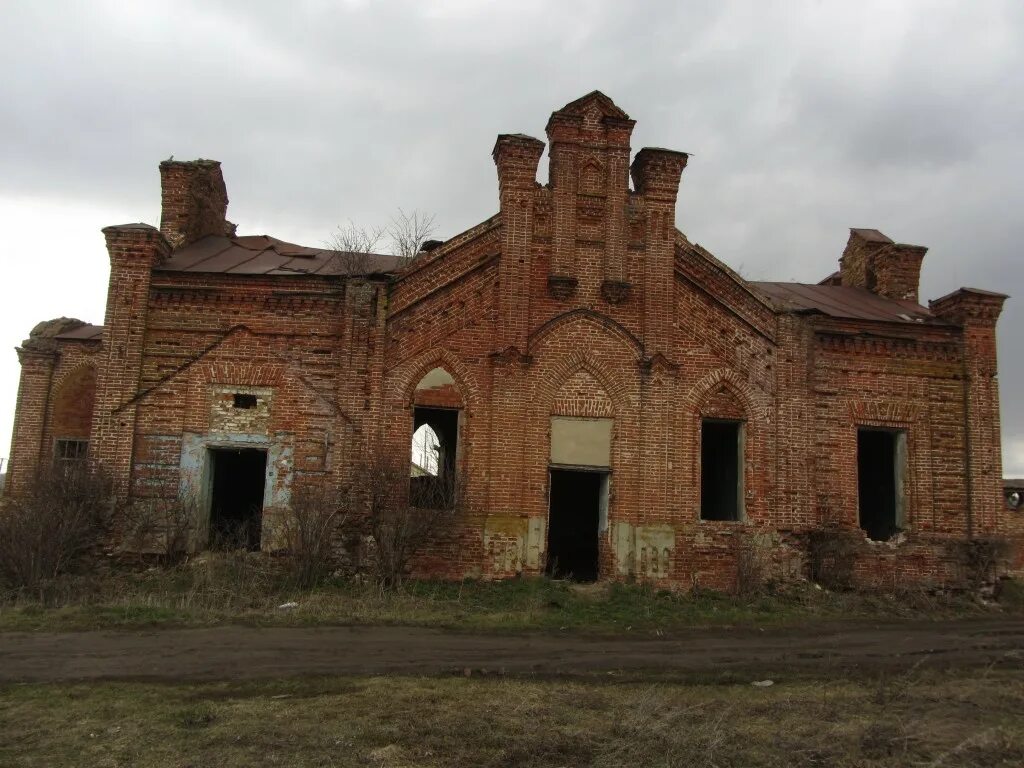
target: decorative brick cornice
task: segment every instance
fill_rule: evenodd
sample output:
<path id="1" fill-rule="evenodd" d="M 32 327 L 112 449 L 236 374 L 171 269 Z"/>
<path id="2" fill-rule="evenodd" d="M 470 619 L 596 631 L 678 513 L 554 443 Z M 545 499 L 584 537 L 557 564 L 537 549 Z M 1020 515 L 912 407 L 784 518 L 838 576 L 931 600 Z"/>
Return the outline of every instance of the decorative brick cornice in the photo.
<path id="1" fill-rule="evenodd" d="M 549 295 L 558 300 L 564 301 L 571 297 L 575 293 L 578 283 L 577 278 L 561 275 L 550 275 L 548 278 L 548 289 Z"/>
<path id="2" fill-rule="evenodd" d="M 619 304 L 628 300 L 631 293 L 632 286 L 629 282 L 621 281 L 606 280 L 602 282 L 601 291 L 602 295 L 606 301 L 612 304 Z"/>
<path id="3" fill-rule="evenodd" d="M 681 237 L 677 237 L 675 275 L 693 285 L 770 340 L 775 341 L 774 312 L 766 300 L 750 290 L 742 279 L 701 246 L 684 241 Z"/>
<path id="4" fill-rule="evenodd" d="M 533 361 L 533 357 L 520 351 L 516 346 L 509 346 L 504 349 L 490 353 L 489 357 L 495 365 L 500 366 L 517 365 L 523 367 L 530 365 Z"/>
<path id="5" fill-rule="evenodd" d="M 973 322 L 986 325 L 994 325 L 1000 316 L 1003 304 L 1008 297 L 1003 294 L 971 288 L 962 288 L 950 294 L 929 302 L 929 306 L 933 313 L 945 320 L 961 325 Z"/>
<path id="6" fill-rule="evenodd" d="M 901 337 L 890 337 L 862 334 L 832 333 L 817 331 L 816 338 L 818 345 L 822 350 L 838 353 L 852 353 L 870 355 L 880 355 L 893 358 L 908 358 L 947 362 L 955 362 L 961 359 L 961 350 L 958 343 L 951 341 L 931 341 Z"/>
<path id="7" fill-rule="evenodd" d="M 679 365 L 671 362 L 662 353 L 657 353 L 652 356 L 641 358 L 638 364 L 641 372 L 646 375 L 653 375 L 658 374 L 676 376 L 679 370 Z"/>
<path id="8" fill-rule="evenodd" d="M 40 363 L 52 365 L 55 361 L 57 357 L 57 350 L 40 350 L 22 347 L 17 347 L 16 352 L 18 356 L 19 362 L 22 366 L 34 363 Z"/>

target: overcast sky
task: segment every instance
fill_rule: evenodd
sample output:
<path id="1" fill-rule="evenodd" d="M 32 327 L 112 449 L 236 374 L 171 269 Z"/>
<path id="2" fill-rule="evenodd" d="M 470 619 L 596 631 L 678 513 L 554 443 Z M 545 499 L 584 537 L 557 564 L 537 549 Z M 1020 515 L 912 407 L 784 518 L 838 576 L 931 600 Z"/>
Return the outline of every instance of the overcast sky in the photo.
<path id="1" fill-rule="evenodd" d="M 498 205 L 491 151 L 497 133 L 522 132 L 541 137 L 550 112 L 593 89 L 601 89 L 637 121 L 633 146 L 663 146 L 692 153 L 677 205 L 679 228 L 749 278 L 816 282 L 835 269 L 850 227 L 876 227 L 898 241 L 930 246 L 921 275 L 923 300 L 969 285 L 1010 293 L 999 327 L 1005 474 L 1024 476 L 1024 290 L 1024 4 L 1018 0 L 965 2 L 816 2 L 752 0 L 748 2 L 472 2 L 468 0 L 397 2 L 29 2 L 5 2 L 0 39 L 0 259 L 0 456 L 7 455 L 19 370 L 14 349 L 37 321 L 65 315 L 101 324 L 109 269 L 100 228 L 139 220 L 159 225 L 159 160 L 204 157 L 222 160 L 230 198 L 229 215 L 243 234 L 267 234 L 308 245 L 322 245 L 338 222 L 384 223 L 397 206 L 433 211 L 444 239 L 495 213 Z"/>

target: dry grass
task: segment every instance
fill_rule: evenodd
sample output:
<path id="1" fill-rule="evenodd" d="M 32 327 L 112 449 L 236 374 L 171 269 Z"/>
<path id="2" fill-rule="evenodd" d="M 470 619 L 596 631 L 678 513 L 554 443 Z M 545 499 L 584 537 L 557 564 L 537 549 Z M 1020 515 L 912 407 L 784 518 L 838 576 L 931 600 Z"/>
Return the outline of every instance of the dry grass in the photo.
<path id="1" fill-rule="evenodd" d="M 309 679 L 263 683 L 158 686 L 141 684 L 31 685 L 0 689 L 0 764 L 7 766 L 252 766 L 467 766 L 553 768 L 557 766 L 680 766 L 713 768 L 771 766 L 853 766 L 1014 767 L 1024 764 L 1024 672 L 991 670 L 986 674 L 913 673 L 895 680 L 783 681 L 767 689 L 745 684 L 633 684 L 446 678 Z"/>
<path id="2" fill-rule="evenodd" d="M 361 624 L 400 624 L 488 630 L 550 629 L 603 633 L 662 633 L 691 626 L 774 625 L 814 620 L 936 618 L 1022 614 L 1024 604 L 1002 607 L 983 604 L 967 596 L 935 596 L 920 592 L 867 594 L 833 593 L 809 585 L 780 593 L 737 597 L 704 591 L 679 594 L 638 585 L 602 584 L 584 588 L 545 579 L 520 579 L 501 582 L 408 582 L 392 591 L 346 579 L 332 579 L 313 589 L 298 588 L 284 561 L 242 551 L 220 554 L 209 553 L 176 566 L 136 571 L 117 571 L 101 576 L 68 576 L 55 580 L 41 592 L 0 594 L 0 630 L 59 630 L 157 626 L 206 626 L 230 623 L 266 625 Z M 298 602 L 298 608 L 281 611 L 280 604 Z"/>

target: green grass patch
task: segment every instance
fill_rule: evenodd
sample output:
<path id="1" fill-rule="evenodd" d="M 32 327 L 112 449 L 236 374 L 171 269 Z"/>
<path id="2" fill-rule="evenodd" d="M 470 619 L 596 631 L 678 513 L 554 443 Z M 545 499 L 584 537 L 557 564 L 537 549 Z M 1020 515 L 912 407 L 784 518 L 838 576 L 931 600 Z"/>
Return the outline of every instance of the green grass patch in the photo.
<path id="1" fill-rule="evenodd" d="M 207 555 L 178 566 L 137 571 L 115 570 L 103 576 L 65 576 L 36 593 L 0 596 L 0 631 L 72 630 L 122 628 L 210 626 L 231 623 L 274 626 L 298 626 L 344 624 L 398 624 L 474 630 L 522 630 L 662 634 L 694 626 L 778 625 L 813 620 L 947 618 L 1024 612 L 1024 601 L 988 605 L 965 595 L 933 595 L 923 592 L 877 593 L 835 593 L 807 584 L 744 598 L 700 589 L 684 593 L 629 583 L 579 585 L 542 578 L 455 582 L 409 581 L 393 591 L 347 579 L 333 579 L 314 589 L 296 590 L 270 557 L 233 552 L 226 555 Z M 285 603 L 297 603 L 297 607 L 281 608 Z"/>

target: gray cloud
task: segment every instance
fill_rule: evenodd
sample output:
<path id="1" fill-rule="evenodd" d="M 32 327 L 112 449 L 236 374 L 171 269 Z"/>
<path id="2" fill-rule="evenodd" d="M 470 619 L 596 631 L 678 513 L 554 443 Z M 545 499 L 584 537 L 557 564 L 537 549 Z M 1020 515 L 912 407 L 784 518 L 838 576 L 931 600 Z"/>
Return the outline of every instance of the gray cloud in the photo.
<path id="1" fill-rule="evenodd" d="M 433 210 L 446 237 L 494 213 L 498 202 L 490 153 L 496 133 L 519 131 L 541 136 L 549 112 L 593 88 L 601 88 L 638 121 L 633 146 L 659 145 L 692 152 L 677 212 L 686 233 L 750 276 L 815 281 L 834 269 L 850 226 L 876 226 L 895 238 L 931 246 L 923 274 L 923 295 L 934 297 L 968 283 L 1016 294 L 1024 269 L 1018 256 L 1024 204 L 1024 5 L 1016 2 L 719 3 L 521 2 L 513 5 L 452 0 L 428 2 L 179 2 L 170 3 L 22 3 L 6 9 L 1 39 L 0 201 L 32 199 L 34 211 L 82 203 L 125 220 L 158 221 L 157 162 L 165 157 L 212 157 L 223 161 L 231 202 L 229 214 L 243 232 L 265 231 L 317 245 L 339 221 L 383 222 L 397 206 Z M 1008 302 L 1000 330 L 1005 433 L 1016 452 L 1006 466 L 1024 475 L 1024 407 L 1013 394 L 1024 372 L 1024 343 L 1015 330 L 1024 318 L 1017 301 Z M 3 342 L 9 350 L 49 306 L 47 296 L 25 301 L 26 285 L 1 289 Z M 3 221 L 8 242 L 39 250 L 43 234 L 14 219 Z M 0 371 L 8 390 L 17 370 L 9 354 Z M 59 260 L 85 256 L 55 253 L 47 266 L 60 275 Z M 87 257 L 106 266 L 90 240 Z"/>

